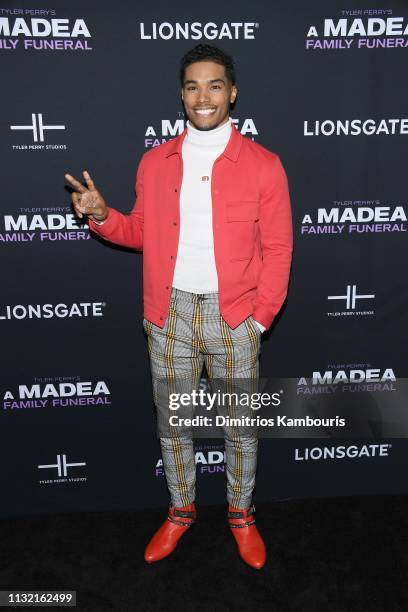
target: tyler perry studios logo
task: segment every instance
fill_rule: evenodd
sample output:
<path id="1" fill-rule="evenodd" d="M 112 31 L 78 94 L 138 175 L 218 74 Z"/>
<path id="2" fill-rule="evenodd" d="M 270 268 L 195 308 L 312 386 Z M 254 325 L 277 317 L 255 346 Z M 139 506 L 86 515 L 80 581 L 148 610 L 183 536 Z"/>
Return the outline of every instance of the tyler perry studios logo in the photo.
<path id="1" fill-rule="evenodd" d="M 66 126 L 63 124 L 45 123 L 42 113 L 31 113 L 31 123 L 14 124 L 9 126 L 11 131 L 17 133 L 20 142 L 11 145 L 12 150 L 20 151 L 23 150 L 37 151 L 50 150 L 67 150 L 67 145 L 59 143 L 48 143 L 44 142 L 49 139 L 52 133 L 57 130 L 65 130 Z"/>
<path id="2" fill-rule="evenodd" d="M 44 470 L 46 475 L 44 478 L 39 479 L 39 484 L 57 484 L 64 483 L 87 482 L 87 476 L 75 476 L 82 471 L 78 469 L 86 466 L 86 462 L 82 461 L 67 461 L 67 454 L 57 454 L 56 459 L 56 463 L 44 464 L 37 465 L 37 470 Z"/>
<path id="3" fill-rule="evenodd" d="M 338 295 L 331 295 L 327 296 L 328 300 L 337 302 L 346 309 L 327 312 L 327 316 L 331 317 L 342 316 L 366 316 L 374 314 L 374 310 L 360 310 L 362 306 L 359 300 L 371 300 L 375 298 L 375 294 L 357 293 L 357 285 L 347 285 L 345 293 Z"/>

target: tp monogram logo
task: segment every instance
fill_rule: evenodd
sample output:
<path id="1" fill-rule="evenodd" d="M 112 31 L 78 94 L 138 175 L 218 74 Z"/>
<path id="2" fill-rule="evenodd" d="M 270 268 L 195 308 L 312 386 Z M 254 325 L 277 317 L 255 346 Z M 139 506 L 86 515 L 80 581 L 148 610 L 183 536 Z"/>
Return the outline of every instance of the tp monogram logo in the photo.
<path id="1" fill-rule="evenodd" d="M 356 291 L 356 285 L 347 285 L 347 291 L 346 295 L 328 296 L 327 299 L 330 300 L 346 300 L 346 310 L 352 309 L 353 311 L 356 307 L 356 299 L 367 299 L 374 298 L 376 294 L 362 294 L 358 295 Z"/>
<path id="2" fill-rule="evenodd" d="M 43 115 L 40 113 L 32 113 L 32 125 L 11 125 L 10 128 L 12 130 L 28 130 L 33 132 L 33 138 L 34 142 L 44 142 L 44 130 L 65 130 L 65 125 L 43 125 Z"/>

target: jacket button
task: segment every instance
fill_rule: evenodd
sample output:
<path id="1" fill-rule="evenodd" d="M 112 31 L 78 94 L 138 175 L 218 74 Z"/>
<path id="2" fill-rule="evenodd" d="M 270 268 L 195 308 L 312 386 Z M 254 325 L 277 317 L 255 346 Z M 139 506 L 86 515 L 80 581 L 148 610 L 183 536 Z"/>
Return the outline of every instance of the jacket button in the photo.
<path id="1" fill-rule="evenodd" d="M 166 286 L 167 291 L 169 288 L 169 286 Z"/>
<path id="2" fill-rule="evenodd" d="M 172 254 L 171 257 L 172 261 L 174 258 Z"/>
<path id="3" fill-rule="evenodd" d="M 177 222 L 173 221 L 173 225 L 176 226 L 177 224 Z"/>
<path id="4" fill-rule="evenodd" d="M 176 193 L 178 191 L 176 187 L 174 190 Z"/>
<path id="5" fill-rule="evenodd" d="M 164 317 L 160 316 L 160 320 L 163 320 L 163 318 Z"/>

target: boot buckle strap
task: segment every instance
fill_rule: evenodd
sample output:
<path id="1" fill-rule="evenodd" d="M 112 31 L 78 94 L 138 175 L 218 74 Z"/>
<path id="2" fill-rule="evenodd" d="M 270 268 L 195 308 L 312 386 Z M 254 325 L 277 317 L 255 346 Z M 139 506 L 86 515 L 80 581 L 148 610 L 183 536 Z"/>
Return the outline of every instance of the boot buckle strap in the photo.
<path id="1" fill-rule="evenodd" d="M 228 518 L 234 519 L 237 518 L 244 518 L 245 515 L 244 512 L 228 512 Z"/>
<path id="2" fill-rule="evenodd" d="M 189 511 L 174 509 L 172 514 L 175 516 L 185 518 L 194 518 L 195 516 L 195 511 Z"/>
<path id="3" fill-rule="evenodd" d="M 245 518 L 245 516 L 250 516 L 254 514 L 255 514 L 255 506 L 253 505 L 248 508 L 246 515 L 244 511 L 234 512 L 228 512 L 228 518 Z"/>
<path id="4" fill-rule="evenodd" d="M 166 519 L 173 523 L 184 527 L 189 527 L 196 521 L 192 520 L 185 522 L 176 520 L 170 515 L 168 515 Z"/>
<path id="5" fill-rule="evenodd" d="M 255 519 L 251 521 L 246 521 L 245 523 L 239 524 L 235 524 L 229 523 L 229 526 L 232 528 L 241 528 L 250 526 L 254 524 L 255 524 Z"/>

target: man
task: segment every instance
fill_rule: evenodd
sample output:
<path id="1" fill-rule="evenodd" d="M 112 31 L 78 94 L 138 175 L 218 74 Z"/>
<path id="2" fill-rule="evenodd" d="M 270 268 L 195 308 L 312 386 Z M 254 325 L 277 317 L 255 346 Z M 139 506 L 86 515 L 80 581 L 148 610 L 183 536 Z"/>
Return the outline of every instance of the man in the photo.
<path id="1" fill-rule="evenodd" d="M 286 174 L 277 155 L 240 134 L 232 123 L 229 113 L 237 95 L 233 59 L 215 46 L 198 44 L 181 59 L 181 96 L 188 121 L 182 135 L 144 153 L 138 166 L 136 178 L 136 201 L 130 214 L 123 214 L 107 204 L 87 171 L 83 172 L 87 187 L 69 175 L 65 177 L 73 187 L 72 201 L 78 217 L 88 216 L 90 229 L 108 241 L 143 251 L 144 328 L 147 334 L 155 404 L 163 410 L 159 389 L 162 381 L 176 382 L 190 390 L 198 388 L 204 363 L 210 379 L 258 379 L 261 333 L 270 326 L 286 298 L 292 253 L 292 219 Z M 251 497 L 255 483 L 257 440 L 253 435 L 237 435 L 236 431 L 226 428 L 225 440 L 228 512 L 228 522 L 242 560 L 259 570 L 266 562 L 265 545 L 256 527 Z M 171 499 L 167 518 L 150 541 L 145 551 L 145 560 L 150 563 L 168 556 L 196 519 L 195 496 L 195 465 L 192 436 L 184 435 L 160 435 L 164 471 Z"/>

